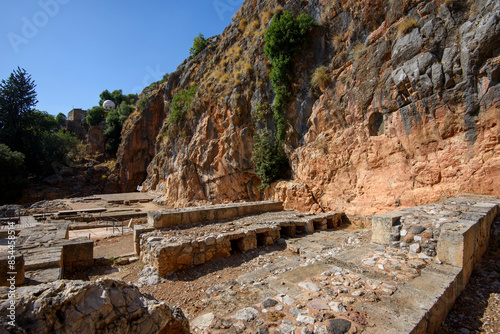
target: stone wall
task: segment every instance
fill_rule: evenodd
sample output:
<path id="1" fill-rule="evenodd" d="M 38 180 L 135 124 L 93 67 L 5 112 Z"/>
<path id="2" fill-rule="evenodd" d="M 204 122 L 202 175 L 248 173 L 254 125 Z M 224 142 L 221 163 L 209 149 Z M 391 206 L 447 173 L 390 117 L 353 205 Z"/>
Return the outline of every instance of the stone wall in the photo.
<path id="1" fill-rule="evenodd" d="M 246 252 L 260 247 L 271 246 L 279 237 L 292 237 L 335 228 L 342 224 L 344 215 L 340 213 L 328 213 L 316 215 L 309 215 L 290 211 L 253 215 L 220 221 L 211 221 L 204 224 L 194 224 L 185 226 L 181 231 L 175 228 L 159 230 L 151 228 L 137 226 L 135 230 L 136 250 L 144 263 L 155 267 L 161 276 L 165 276 L 174 272 L 211 261 L 218 258 L 226 258 L 237 252 Z"/>
<path id="2" fill-rule="evenodd" d="M 148 225 L 157 228 L 161 228 L 200 222 L 234 218 L 240 216 L 283 210 L 283 205 L 281 202 L 267 201 L 262 202 L 251 202 L 217 205 L 176 209 L 156 211 L 152 211 L 148 212 Z"/>

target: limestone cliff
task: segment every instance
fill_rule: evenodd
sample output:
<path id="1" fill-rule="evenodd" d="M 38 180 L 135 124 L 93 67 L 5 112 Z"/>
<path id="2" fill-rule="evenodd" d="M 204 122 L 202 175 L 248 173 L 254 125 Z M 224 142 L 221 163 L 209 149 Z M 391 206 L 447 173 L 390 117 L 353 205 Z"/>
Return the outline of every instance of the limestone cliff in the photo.
<path id="1" fill-rule="evenodd" d="M 16 291 L 16 297 L 12 305 L 9 298 L 0 299 L 0 310 L 4 316 L 0 321 L 0 333 L 30 333 L 35 334 L 50 333 L 61 334 L 84 333 L 131 334 L 138 333 L 174 333 L 185 334 L 189 333 L 189 324 L 187 319 L 179 308 L 172 308 L 163 303 L 158 301 L 148 294 L 142 294 L 136 286 L 117 280 L 104 278 L 93 282 L 73 281 L 57 281 L 50 283 L 20 287 Z M 9 289 L 1 287 L 0 295 L 7 296 Z M 11 307 L 15 312 L 10 311 Z"/>
<path id="2" fill-rule="evenodd" d="M 150 104 L 126 125 L 118 163 L 123 189 L 131 190 L 142 183 L 144 191 L 155 191 L 164 195 L 165 203 L 171 206 L 268 198 L 285 201 L 286 207 L 307 211 L 344 210 L 348 212 L 370 213 L 426 203 L 465 192 L 500 195 L 500 3 L 494 0 L 464 1 L 372 0 L 292 1 L 247 0 L 221 35 L 211 38 L 205 51 L 183 62 L 164 85 L 149 97 Z M 253 137 L 262 123 L 269 120 L 269 107 L 274 97 L 269 78 L 270 64 L 264 54 L 264 33 L 273 15 L 286 10 L 295 13 L 309 13 L 318 23 L 294 60 L 292 97 L 287 109 L 287 135 L 285 146 L 291 169 L 291 176 L 276 182 L 265 193 L 258 190 L 259 182 L 252 161 Z M 169 121 L 174 95 L 197 84 L 197 92 L 189 111 L 180 122 Z M 320 66 L 326 67 L 327 79 L 319 88 L 311 87 L 311 75 Z"/>

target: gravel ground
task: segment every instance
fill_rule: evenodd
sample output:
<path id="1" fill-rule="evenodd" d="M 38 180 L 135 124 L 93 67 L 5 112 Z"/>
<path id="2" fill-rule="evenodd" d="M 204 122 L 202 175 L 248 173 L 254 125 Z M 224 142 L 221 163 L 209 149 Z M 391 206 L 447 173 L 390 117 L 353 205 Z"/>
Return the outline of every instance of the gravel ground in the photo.
<path id="1" fill-rule="evenodd" d="M 498 216 L 492 224 L 490 244 L 487 252 L 478 267 L 474 272 L 464 291 L 457 300 L 440 330 L 438 334 L 457 333 L 463 334 L 474 333 L 500 333 L 500 216 Z"/>

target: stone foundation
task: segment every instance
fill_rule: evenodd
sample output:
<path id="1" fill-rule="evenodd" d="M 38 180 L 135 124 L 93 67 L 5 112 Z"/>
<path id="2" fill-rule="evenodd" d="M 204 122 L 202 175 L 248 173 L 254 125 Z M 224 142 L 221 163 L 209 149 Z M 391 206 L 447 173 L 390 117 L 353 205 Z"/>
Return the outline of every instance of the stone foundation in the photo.
<path id="1" fill-rule="evenodd" d="M 293 237 L 335 228 L 341 225 L 343 213 L 332 213 L 316 215 L 311 215 L 287 211 L 282 211 L 242 217 L 238 219 L 183 225 L 181 230 L 175 227 L 152 231 L 151 227 L 135 227 L 136 250 L 144 263 L 155 267 L 161 276 L 165 276 L 180 270 L 205 263 L 218 258 L 226 258 L 237 252 L 246 252 L 261 247 L 270 246 L 280 237 Z M 203 213 L 198 212 L 194 209 L 184 211 L 189 213 L 189 217 L 202 217 Z M 254 210 L 253 206 L 239 206 L 245 208 L 246 212 Z M 205 207 L 200 210 L 206 212 Z"/>

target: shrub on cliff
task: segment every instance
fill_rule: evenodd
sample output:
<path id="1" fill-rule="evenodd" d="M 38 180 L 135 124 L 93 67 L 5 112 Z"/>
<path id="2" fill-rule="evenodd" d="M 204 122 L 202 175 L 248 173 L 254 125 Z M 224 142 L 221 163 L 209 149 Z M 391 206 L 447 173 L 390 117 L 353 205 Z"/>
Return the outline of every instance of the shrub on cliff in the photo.
<path id="1" fill-rule="evenodd" d="M 171 124 L 178 122 L 182 118 L 185 113 L 190 111 L 191 104 L 196 94 L 198 88 L 195 84 L 189 88 L 181 91 L 176 94 L 173 98 L 171 105 L 171 110 L 170 114 L 168 118 L 168 123 Z"/>
<path id="2" fill-rule="evenodd" d="M 260 190 L 262 190 L 269 187 L 271 182 L 284 174 L 288 168 L 288 160 L 283 150 L 281 143 L 277 141 L 272 134 L 264 130 L 254 137 L 254 145 L 252 161 L 255 164 L 257 177 L 261 180 Z"/>
<path id="3" fill-rule="evenodd" d="M 290 96 L 290 88 L 292 80 L 291 73 L 292 64 L 300 46 L 306 41 L 306 37 L 310 30 L 317 24 L 309 14 L 300 14 L 296 17 L 290 12 L 286 11 L 279 15 L 275 15 L 265 34 L 264 54 L 268 57 L 272 67 L 269 76 L 275 96 L 272 106 L 274 126 L 270 126 L 270 130 L 265 129 L 254 137 L 254 147 L 252 160 L 255 164 L 256 172 L 262 183 L 260 187 L 262 189 L 269 187 L 271 182 L 282 175 L 289 167 L 287 158 L 283 148 L 283 144 L 285 140 L 287 127 L 286 116 L 284 112 Z"/>
<path id="4" fill-rule="evenodd" d="M 275 16 L 265 34 L 265 40 L 264 53 L 269 59 L 272 66 L 270 73 L 270 79 L 275 95 L 273 106 L 273 117 L 276 124 L 276 137 L 279 142 L 284 141 L 286 133 L 286 119 L 283 112 L 290 95 L 289 89 L 291 82 L 291 70 L 292 62 L 297 53 L 298 47 L 305 42 L 308 32 L 317 24 L 310 15 L 301 13 L 296 18 L 291 12 L 285 11 L 279 16 Z"/>
<path id="5" fill-rule="evenodd" d="M 190 48 L 190 53 L 193 57 L 205 49 L 208 44 L 208 43 L 203 34 L 200 33 L 194 40 L 193 43 L 193 47 Z"/>
<path id="6" fill-rule="evenodd" d="M 323 89 L 327 87 L 330 82 L 330 74 L 327 67 L 323 66 L 317 68 L 316 69 L 311 79 L 311 84 L 314 88 L 318 88 Z"/>
<path id="7" fill-rule="evenodd" d="M 414 28 L 418 27 L 418 20 L 414 18 L 406 18 L 405 20 L 400 23 L 397 27 L 398 34 L 398 37 L 408 33 L 412 31 Z"/>

